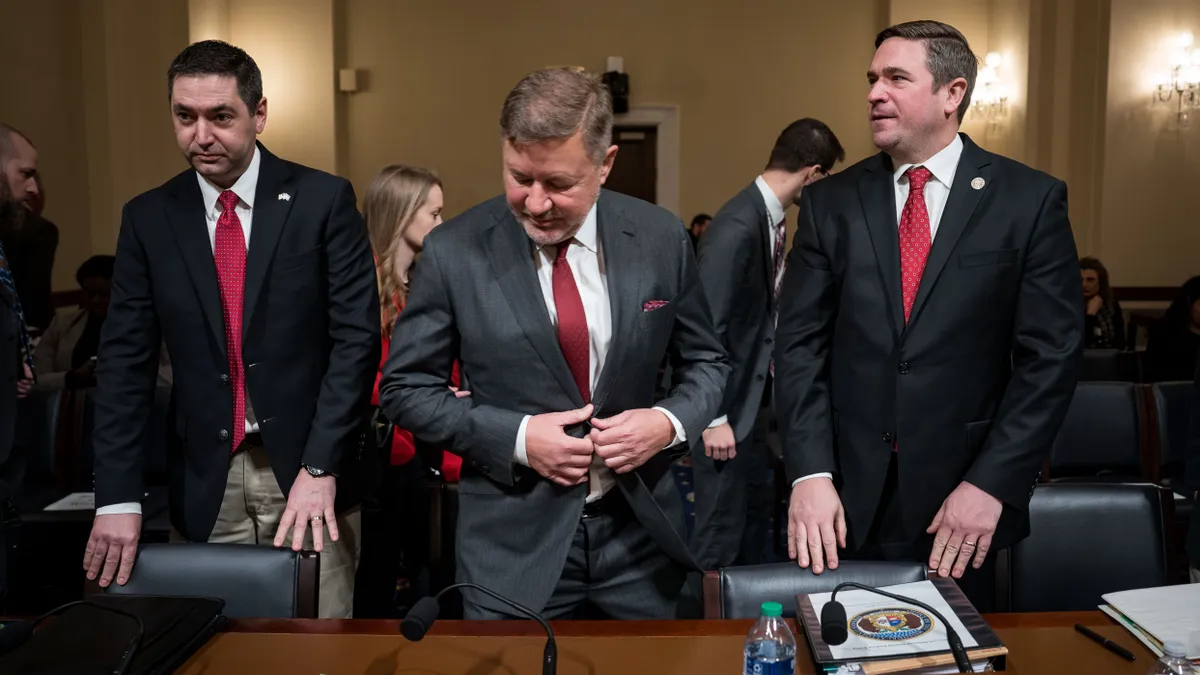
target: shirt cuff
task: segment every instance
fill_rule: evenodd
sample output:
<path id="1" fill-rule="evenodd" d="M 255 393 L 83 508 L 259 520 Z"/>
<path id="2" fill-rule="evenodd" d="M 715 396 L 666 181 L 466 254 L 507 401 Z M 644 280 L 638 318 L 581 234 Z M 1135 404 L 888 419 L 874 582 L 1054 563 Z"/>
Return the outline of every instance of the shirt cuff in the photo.
<path id="1" fill-rule="evenodd" d="M 728 423 L 728 415 L 722 415 L 714 420 L 709 424 L 707 428 L 711 429 Z"/>
<path id="2" fill-rule="evenodd" d="M 674 439 L 665 447 L 672 447 L 680 443 L 686 442 L 686 433 L 681 423 L 674 414 L 664 408 L 655 406 L 653 409 L 659 411 L 665 415 L 671 423 L 675 431 Z"/>
<path id="3" fill-rule="evenodd" d="M 120 503 L 97 508 L 95 514 L 96 516 L 109 515 L 132 514 L 141 515 L 142 511 L 141 504 L 137 502 L 128 502 L 126 503 Z"/>
<path id="4" fill-rule="evenodd" d="M 529 466 L 526 444 L 526 433 L 527 427 L 532 415 L 526 415 L 521 422 L 517 433 L 513 457 L 513 462 L 525 466 Z"/>
<path id="5" fill-rule="evenodd" d="M 792 482 L 792 487 L 794 487 L 801 482 L 811 479 L 818 478 L 825 478 L 832 479 L 832 474 L 829 472 L 821 472 L 819 473 L 812 474 L 799 478 Z"/>

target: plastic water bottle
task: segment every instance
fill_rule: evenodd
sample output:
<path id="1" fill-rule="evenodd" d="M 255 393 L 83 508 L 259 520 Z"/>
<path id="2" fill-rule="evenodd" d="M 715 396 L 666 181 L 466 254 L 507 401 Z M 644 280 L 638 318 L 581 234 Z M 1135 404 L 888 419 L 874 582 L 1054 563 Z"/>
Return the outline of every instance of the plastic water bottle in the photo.
<path id="1" fill-rule="evenodd" d="M 761 604 L 761 616 L 747 636 L 744 651 L 745 662 L 744 675 L 793 675 L 795 671 L 795 662 L 796 642 L 788 626 L 782 618 L 782 605 L 773 601 Z"/>
<path id="2" fill-rule="evenodd" d="M 1169 640 L 1164 643 L 1164 654 L 1148 672 L 1148 675 L 1192 675 L 1193 671 L 1191 663 L 1187 658 L 1187 645 L 1181 640 Z"/>

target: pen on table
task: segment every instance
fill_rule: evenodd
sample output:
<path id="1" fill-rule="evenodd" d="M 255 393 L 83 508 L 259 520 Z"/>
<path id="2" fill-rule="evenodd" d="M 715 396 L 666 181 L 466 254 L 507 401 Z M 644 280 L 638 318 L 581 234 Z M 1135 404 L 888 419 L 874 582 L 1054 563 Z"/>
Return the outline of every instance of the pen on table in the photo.
<path id="1" fill-rule="evenodd" d="M 1074 627 L 1076 631 L 1081 633 L 1110 651 L 1129 661 L 1135 660 L 1135 655 L 1111 640 L 1104 637 L 1092 630 L 1081 624 L 1076 623 Z"/>

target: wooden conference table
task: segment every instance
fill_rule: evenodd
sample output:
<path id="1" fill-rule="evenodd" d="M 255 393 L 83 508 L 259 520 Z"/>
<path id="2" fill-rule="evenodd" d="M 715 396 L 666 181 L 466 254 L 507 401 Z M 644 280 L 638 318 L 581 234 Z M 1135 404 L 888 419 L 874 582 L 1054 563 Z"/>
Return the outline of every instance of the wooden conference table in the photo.
<path id="1" fill-rule="evenodd" d="M 369 620 L 233 620 L 177 672 L 186 675 L 506 675 L 539 674 L 545 634 L 535 622 L 438 621 L 423 642 L 411 643 L 398 634 L 398 622 Z M 743 640 L 754 621 L 738 620 L 705 621 L 553 622 L 558 649 L 558 672 L 564 675 L 740 674 Z M 1007 672 L 1028 675 L 1071 673 L 1141 675 L 1149 670 L 1156 657 L 1124 630 L 1098 611 L 1071 613 L 999 614 L 986 617 L 1010 651 Z M 1138 659 L 1129 663 L 1073 630 L 1078 621 L 1132 651 Z M 814 673 L 803 637 L 799 636 L 798 673 Z"/>

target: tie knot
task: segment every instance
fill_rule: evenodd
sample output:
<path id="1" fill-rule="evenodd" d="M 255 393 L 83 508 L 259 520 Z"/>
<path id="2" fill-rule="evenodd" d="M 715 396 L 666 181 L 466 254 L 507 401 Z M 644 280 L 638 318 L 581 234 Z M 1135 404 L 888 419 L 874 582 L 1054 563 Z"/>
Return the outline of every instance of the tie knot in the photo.
<path id="1" fill-rule="evenodd" d="M 916 166 L 910 168 L 907 172 L 911 190 L 918 191 L 923 190 L 925 186 L 932 176 L 932 174 L 925 166 Z"/>
<path id="2" fill-rule="evenodd" d="M 567 252 L 573 240 L 568 240 L 557 245 L 555 262 L 562 262 L 566 260 Z"/>
<path id="3" fill-rule="evenodd" d="M 234 209 L 239 200 L 238 196 L 232 190 L 225 190 L 218 196 L 218 201 L 222 206 L 225 211 L 230 211 Z"/>

